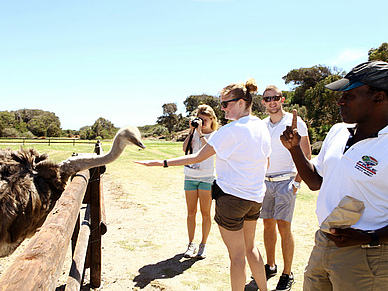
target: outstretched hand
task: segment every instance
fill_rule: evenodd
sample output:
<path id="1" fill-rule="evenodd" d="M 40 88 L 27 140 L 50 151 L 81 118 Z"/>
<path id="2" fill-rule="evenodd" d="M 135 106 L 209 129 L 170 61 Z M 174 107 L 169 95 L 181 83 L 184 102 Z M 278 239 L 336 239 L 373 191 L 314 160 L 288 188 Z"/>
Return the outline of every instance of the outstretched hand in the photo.
<path id="1" fill-rule="evenodd" d="M 333 228 L 331 229 L 330 230 L 331 234 L 327 233 L 325 233 L 327 237 L 335 243 L 337 247 L 344 247 L 356 245 L 361 245 L 368 244 L 370 241 L 370 237 L 369 235 L 355 229 L 351 228 L 340 229 L 338 228 Z"/>
<path id="2" fill-rule="evenodd" d="M 281 134 L 280 139 L 283 145 L 288 149 L 290 149 L 300 144 L 301 137 L 298 132 L 297 125 L 297 112 L 295 108 L 293 111 L 293 117 L 291 126 L 286 126 L 286 128 L 282 135 Z"/>
<path id="3" fill-rule="evenodd" d="M 134 163 L 135 163 L 149 167 L 150 166 L 163 166 L 163 161 L 159 160 L 145 160 L 143 161 L 134 161 Z"/>

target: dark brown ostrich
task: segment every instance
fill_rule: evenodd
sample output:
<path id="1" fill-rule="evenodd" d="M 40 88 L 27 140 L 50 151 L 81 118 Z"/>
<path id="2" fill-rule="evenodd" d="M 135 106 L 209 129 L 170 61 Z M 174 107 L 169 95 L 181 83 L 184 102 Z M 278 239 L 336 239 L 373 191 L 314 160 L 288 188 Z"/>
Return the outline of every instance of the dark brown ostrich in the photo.
<path id="1" fill-rule="evenodd" d="M 16 151 L 8 149 L 0 150 L 0 257 L 4 257 L 12 254 L 17 247 L 22 243 L 24 239 L 32 236 L 43 223 L 47 215 L 53 208 L 56 202 L 64 190 L 69 177 L 79 171 L 107 164 L 114 161 L 124 150 L 127 145 L 134 144 L 142 148 L 146 148 L 141 141 L 141 136 L 139 130 L 135 127 L 128 126 L 119 130 L 114 139 L 111 150 L 107 154 L 101 155 L 90 155 L 72 157 L 58 164 L 48 160 L 47 154 L 39 154 L 35 149 L 21 149 Z"/>

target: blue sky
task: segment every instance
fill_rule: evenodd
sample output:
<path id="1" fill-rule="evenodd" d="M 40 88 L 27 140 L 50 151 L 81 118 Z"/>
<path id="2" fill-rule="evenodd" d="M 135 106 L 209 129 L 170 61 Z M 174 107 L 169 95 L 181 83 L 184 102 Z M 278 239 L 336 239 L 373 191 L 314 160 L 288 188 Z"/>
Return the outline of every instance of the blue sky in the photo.
<path id="1" fill-rule="evenodd" d="M 387 22 L 388 0 L 376 0 L 371 2 L 355 0 L 349 1 L 330 0 L 326 1 L 193 0 L 89 1 L 85 0 L 49 1 L 14 1 L 0 1 L 0 93 L 1 103 L 0 110 L 39 109 L 54 112 L 60 119 L 63 129 L 78 129 L 83 126 L 92 125 L 99 116 L 110 120 L 115 126 L 155 124 L 157 117 L 162 115 L 162 104 L 167 103 L 177 103 L 179 113 L 186 114 L 183 102 L 188 96 L 203 93 L 214 95 L 231 82 L 245 81 L 249 77 L 256 78 L 260 93 L 268 85 L 273 84 L 284 90 L 292 89 L 281 80 L 290 70 L 322 64 L 341 68 L 347 71 L 359 63 L 367 60 L 369 49 L 378 47 L 388 40 L 388 27 Z"/>

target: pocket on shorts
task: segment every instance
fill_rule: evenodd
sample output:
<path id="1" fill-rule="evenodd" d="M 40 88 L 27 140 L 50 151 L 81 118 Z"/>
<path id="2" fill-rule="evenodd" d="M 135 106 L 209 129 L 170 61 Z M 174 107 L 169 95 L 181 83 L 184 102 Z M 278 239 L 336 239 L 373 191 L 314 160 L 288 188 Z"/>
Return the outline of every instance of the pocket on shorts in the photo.
<path id="1" fill-rule="evenodd" d="M 388 285 L 388 271 L 387 273 L 388 265 L 388 250 L 387 245 L 383 245 L 379 248 L 368 248 L 364 249 L 365 251 L 365 257 L 367 266 L 372 274 L 379 277 L 379 279 L 383 279 Z"/>

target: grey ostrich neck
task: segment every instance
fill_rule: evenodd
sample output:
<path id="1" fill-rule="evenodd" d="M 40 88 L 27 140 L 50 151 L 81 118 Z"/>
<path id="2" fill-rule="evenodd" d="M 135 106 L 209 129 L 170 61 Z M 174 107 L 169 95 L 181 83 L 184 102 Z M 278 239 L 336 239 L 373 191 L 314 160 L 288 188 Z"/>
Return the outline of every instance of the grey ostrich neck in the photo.
<path id="1" fill-rule="evenodd" d="M 117 134 L 113 142 L 111 149 L 108 153 L 101 155 L 92 155 L 80 156 L 72 157 L 62 162 L 60 166 L 62 177 L 70 176 L 82 170 L 100 166 L 111 163 L 119 157 L 126 147 L 126 146 L 130 144 L 134 144 L 144 149 L 144 145 L 140 142 L 140 134 L 137 129 L 129 127 L 120 130 Z"/>

